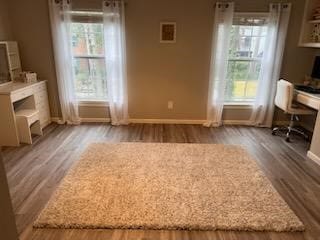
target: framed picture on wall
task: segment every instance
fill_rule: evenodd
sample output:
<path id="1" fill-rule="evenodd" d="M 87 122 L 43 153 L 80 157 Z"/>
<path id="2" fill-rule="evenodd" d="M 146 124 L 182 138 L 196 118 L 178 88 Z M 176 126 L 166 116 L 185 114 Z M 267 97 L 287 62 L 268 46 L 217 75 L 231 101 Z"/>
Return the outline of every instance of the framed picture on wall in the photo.
<path id="1" fill-rule="evenodd" d="M 176 43 L 176 22 L 160 22 L 160 43 Z"/>

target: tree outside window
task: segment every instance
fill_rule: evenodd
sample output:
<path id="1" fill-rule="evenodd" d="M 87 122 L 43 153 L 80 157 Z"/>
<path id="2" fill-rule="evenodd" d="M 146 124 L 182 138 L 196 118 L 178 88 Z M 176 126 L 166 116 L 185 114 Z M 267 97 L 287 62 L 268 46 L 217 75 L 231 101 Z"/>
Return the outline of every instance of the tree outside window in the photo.
<path id="1" fill-rule="evenodd" d="M 72 25 L 72 39 L 73 55 L 74 77 L 77 98 L 81 100 L 107 100 L 107 90 L 106 75 L 104 51 L 103 27 L 102 23 L 78 23 L 74 22 Z"/>
<path id="2" fill-rule="evenodd" d="M 247 18 L 242 21 L 244 22 L 239 21 L 233 24 L 231 31 L 231 36 L 228 60 L 227 82 L 226 91 L 226 102 L 252 102 L 255 98 L 257 91 L 259 77 L 261 69 L 261 60 L 262 60 L 265 43 L 265 37 L 267 32 L 267 28 L 265 24 L 259 24 L 260 22 L 255 23 L 259 19 Z"/>

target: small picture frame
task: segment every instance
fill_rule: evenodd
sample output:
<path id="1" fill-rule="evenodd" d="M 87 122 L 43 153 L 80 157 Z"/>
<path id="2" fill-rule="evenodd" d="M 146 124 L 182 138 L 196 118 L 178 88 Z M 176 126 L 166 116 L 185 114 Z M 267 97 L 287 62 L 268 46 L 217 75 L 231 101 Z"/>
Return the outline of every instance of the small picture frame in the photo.
<path id="1" fill-rule="evenodd" d="M 160 43 L 176 43 L 176 22 L 160 22 Z"/>

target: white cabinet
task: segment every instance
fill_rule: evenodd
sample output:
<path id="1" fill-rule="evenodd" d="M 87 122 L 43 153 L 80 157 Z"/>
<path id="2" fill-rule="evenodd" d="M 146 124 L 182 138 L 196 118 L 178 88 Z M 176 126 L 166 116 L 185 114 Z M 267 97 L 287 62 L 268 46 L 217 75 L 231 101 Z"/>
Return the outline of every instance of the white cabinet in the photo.
<path id="1" fill-rule="evenodd" d="M 303 47 L 307 47 L 320 48 L 320 17 L 315 18 L 315 14 L 320 16 L 320 1 L 318 0 L 306 0 L 305 8 L 304 11 L 304 15 L 301 28 L 299 43 L 299 46 Z"/>
<path id="2" fill-rule="evenodd" d="M 39 114 L 41 129 L 51 123 L 50 110 L 48 100 L 48 96 L 47 92 L 46 81 L 39 81 L 41 82 L 31 83 L 13 82 L 0 86 L 0 107 L 1 111 L 0 118 L 0 146 L 19 146 L 19 139 L 16 122 L 15 113 L 17 111 L 27 109 L 35 109 L 39 110 Z"/>
<path id="3" fill-rule="evenodd" d="M 48 125 L 51 121 L 49 104 L 48 99 L 47 89 L 46 86 L 46 82 L 42 81 L 39 85 L 35 86 L 33 91 L 34 93 L 35 105 L 37 110 L 39 110 L 40 120 L 41 127 L 44 127 Z"/>
<path id="4" fill-rule="evenodd" d="M 0 76 L 4 75 L 4 77 L 0 79 L 0 146 L 19 146 L 19 138 L 16 121 L 15 112 L 22 110 L 30 109 L 35 110 L 33 109 L 39 110 L 39 118 L 41 129 L 48 125 L 51 121 L 47 90 L 46 81 L 42 81 L 31 83 L 27 83 L 19 82 L 19 79 L 21 71 L 21 66 L 18 46 L 17 42 L 11 41 L 0 42 Z"/>

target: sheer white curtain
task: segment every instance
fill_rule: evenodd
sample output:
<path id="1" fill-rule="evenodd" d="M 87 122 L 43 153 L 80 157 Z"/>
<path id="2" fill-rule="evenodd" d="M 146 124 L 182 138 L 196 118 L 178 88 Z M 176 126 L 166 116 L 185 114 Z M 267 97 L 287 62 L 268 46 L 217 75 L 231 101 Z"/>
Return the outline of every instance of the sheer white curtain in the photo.
<path id="1" fill-rule="evenodd" d="M 59 98 L 61 107 L 62 117 L 60 123 L 79 124 L 80 122 L 78 111 L 78 105 L 77 100 L 75 95 L 75 91 L 73 77 L 73 67 L 71 67 L 73 62 L 72 56 L 71 33 L 71 0 L 49 0 L 49 9 L 53 42 L 56 71 L 59 94 Z"/>
<path id="2" fill-rule="evenodd" d="M 212 42 L 211 59 L 209 82 L 207 110 L 207 121 L 204 125 L 208 127 L 213 126 L 220 126 L 222 123 L 222 115 L 225 95 L 226 81 L 227 70 L 228 62 L 228 57 L 230 38 L 230 33 L 232 25 L 234 10 L 234 4 L 230 2 L 217 2 L 216 4 L 215 11 Z"/>
<path id="3" fill-rule="evenodd" d="M 127 85 L 126 65 L 125 20 L 125 4 L 123 0 L 103 0 L 103 15 L 104 33 L 105 49 L 106 73 L 108 92 L 108 98 L 112 125 L 128 124 L 128 108 Z"/>
<path id="4" fill-rule="evenodd" d="M 285 43 L 291 10 L 291 4 L 287 3 L 284 4 L 279 3 L 275 4 L 270 4 L 270 8 L 267 37 L 266 38 L 266 44 L 264 52 L 258 86 L 257 96 L 254 103 L 251 119 L 252 124 L 258 126 L 271 127 L 273 119 L 274 109 L 274 101 L 276 90 L 276 84 L 280 77 L 280 73 Z"/>

